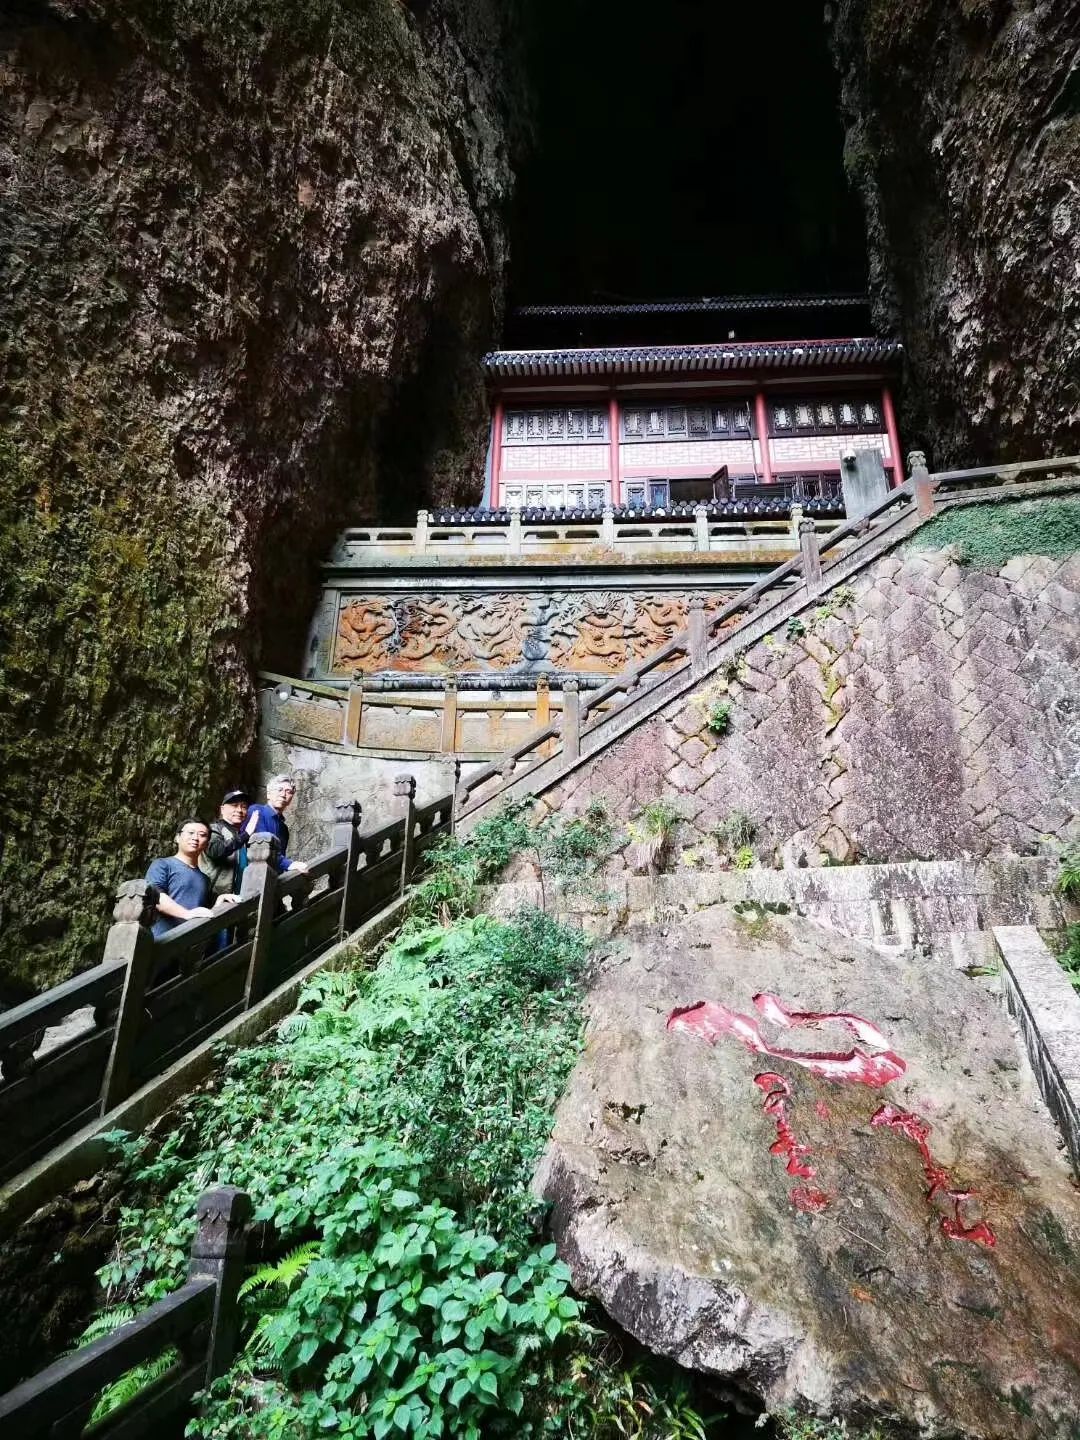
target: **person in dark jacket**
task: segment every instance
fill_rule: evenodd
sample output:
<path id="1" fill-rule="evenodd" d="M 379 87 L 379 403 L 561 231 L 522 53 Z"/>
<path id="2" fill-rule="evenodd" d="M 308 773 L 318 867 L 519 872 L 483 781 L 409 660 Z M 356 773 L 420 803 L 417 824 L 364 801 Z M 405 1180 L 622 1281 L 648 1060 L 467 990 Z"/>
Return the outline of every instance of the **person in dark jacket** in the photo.
<path id="1" fill-rule="evenodd" d="M 211 823 L 208 847 L 199 860 L 200 868 L 210 881 L 212 893 L 215 897 L 222 894 L 239 894 L 245 855 L 246 836 L 243 829 L 251 797 L 244 790 L 234 789 L 226 793 L 219 808 L 219 816 Z"/>
<path id="2" fill-rule="evenodd" d="M 280 873 L 292 870 L 306 872 L 308 867 L 301 861 L 291 860 L 286 856 L 289 839 L 289 829 L 284 817 L 284 812 L 292 802 L 296 792 L 295 780 L 289 775 L 281 774 L 271 778 L 266 787 L 266 803 L 251 806 L 242 830 L 246 840 L 256 833 L 270 833 L 278 838 L 280 845 L 278 868 Z"/>

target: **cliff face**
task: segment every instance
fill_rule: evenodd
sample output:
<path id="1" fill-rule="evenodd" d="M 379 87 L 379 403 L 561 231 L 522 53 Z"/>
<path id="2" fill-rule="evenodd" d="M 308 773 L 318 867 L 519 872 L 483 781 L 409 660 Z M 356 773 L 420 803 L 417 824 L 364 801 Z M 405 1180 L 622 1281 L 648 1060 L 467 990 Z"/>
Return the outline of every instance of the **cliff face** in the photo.
<path id="1" fill-rule="evenodd" d="M 501 300 L 514 102 L 513 6 L 463 0 L 143 0 L 122 10 L 102 0 L 19 0 L 0 23 L 0 453 L 0 830 L 3 836 L 0 1003 L 95 960 L 114 885 L 169 845 L 177 817 L 208 802 L 237 769 L 254 736 L 250 662 L 293 667 L 314 597 L 309 584 L 336 528 L 361 514 L 406 515 L 425 496 L 475 495 L 481 480 L 484 402 L 473 360 L 491 340 Z"/>
<path id="2" fill-rule="evenodd" d="M 834 6 L 833 47 L 842 78 L 842 103 L 848 123 L 845 160 L 866 207 L 872 286 L 879 323 L 903 335 L 910 360 L 903 430 L 909 444 L 925 444 L 934 466 L 1077 452 L 1080 447 L 1080 125 L 1080 4 L 1075 0 L 841 0 Z"/>

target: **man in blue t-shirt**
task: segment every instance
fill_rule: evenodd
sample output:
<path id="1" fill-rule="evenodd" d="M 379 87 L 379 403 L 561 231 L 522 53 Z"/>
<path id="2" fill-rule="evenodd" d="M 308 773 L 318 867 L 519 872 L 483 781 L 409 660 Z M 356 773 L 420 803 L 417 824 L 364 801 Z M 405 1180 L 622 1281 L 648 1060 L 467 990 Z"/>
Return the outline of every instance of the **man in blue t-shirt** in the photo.
<path id="1" fill-rule="evenodd" d="M 210 882 L 199 868 L 199 858 L 209 843 L 209 827 L 203 820 L 193 818 L 181 822 L 176 835 L 177 850 L 174 856 L 153 860 L 145 878 L 158 889 L 157 917 L 152 928 L 155 938 L 159 938 L 186 921 L 209 916 L 235 903 L 238 897 L 232 894 L 220 895 L 211 908 L 208 902 L 212 899 Z"/>

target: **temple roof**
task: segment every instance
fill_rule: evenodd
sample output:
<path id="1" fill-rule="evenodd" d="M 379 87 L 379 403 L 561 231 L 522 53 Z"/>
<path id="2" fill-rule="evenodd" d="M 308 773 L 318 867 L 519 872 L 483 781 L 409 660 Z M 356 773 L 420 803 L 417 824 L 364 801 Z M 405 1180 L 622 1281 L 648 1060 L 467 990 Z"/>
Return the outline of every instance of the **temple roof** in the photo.
<path id="1" fill-rule="evenodd" d="M 626 347 L 547 350 L 514 350 L 489 352 L 481 360 L 485 376 L 492 379 L 537 376 L 681 373 L 707 371 L 810 368 L 896 362 L 904 349 L 899 341 L 871 337 L 861 338 Z"/>

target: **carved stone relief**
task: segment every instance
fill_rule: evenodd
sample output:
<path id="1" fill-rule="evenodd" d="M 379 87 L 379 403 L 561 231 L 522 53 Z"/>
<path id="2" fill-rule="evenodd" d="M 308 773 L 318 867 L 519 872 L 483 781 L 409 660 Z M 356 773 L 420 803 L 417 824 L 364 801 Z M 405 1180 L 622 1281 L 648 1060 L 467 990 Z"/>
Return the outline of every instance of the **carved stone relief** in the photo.
<path id="1" fill-rule="evenodd" d="M 551 667 L 612 674 L 649 655 L 687 623 L 688 596 L 617 591 L 548 594 L 526 594 L 415 596 L 397 599 L 367 596 L 345 599 L 339 614 L 333 668 L 337 674 L 389 670 L 421 672 L 518 670 Z M 706 610 L 716 610 L 725 600 L 721 595 L 707 598 Z"/>

